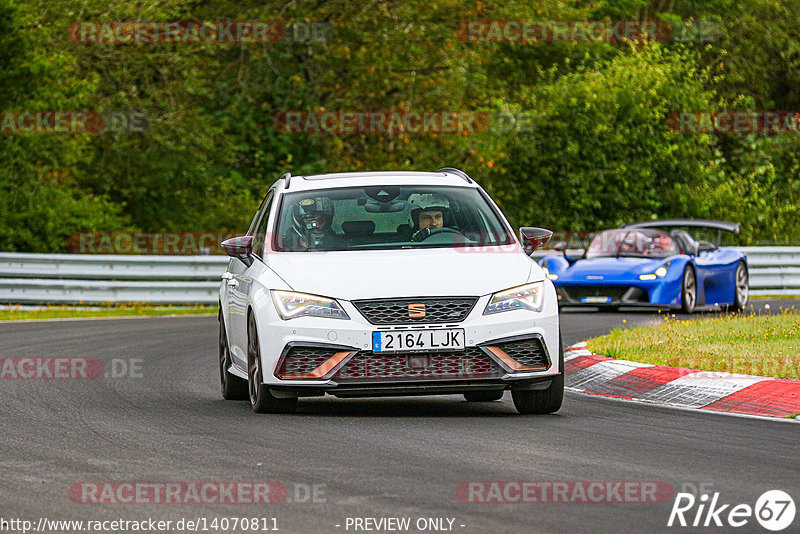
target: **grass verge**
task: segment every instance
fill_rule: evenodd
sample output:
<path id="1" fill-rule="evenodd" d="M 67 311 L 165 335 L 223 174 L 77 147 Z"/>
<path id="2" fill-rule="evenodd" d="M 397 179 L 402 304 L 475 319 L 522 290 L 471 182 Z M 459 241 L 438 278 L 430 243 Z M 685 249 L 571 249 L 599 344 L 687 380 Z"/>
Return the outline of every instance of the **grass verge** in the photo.
<path id="1" fill-rule="evenodd" d="M 783 378 L 800 379 L 800 311 L 792 307 L 774 315 L 738 314 L 728 314 L 690 320 L 681 320 L 667 316 L 656 326 L 614 330 L 607 335 L 589 341 L 587 348 L 596 353 L 616 358 L 658 365 Z"/>
<path id="2" fill-rule="evenodd" d="M 129 306 L 97 307 L 88 308 L 84 307 L 50 306 L 34 309 L 30 309 L 19 307 L 14 307 L 6 309 L 0 309 L 0 321 L 16 320 L 74 318 L 121 317 L 146 316 L 216 314 L 217 306 L 180 307 L 131 305 Z"/>

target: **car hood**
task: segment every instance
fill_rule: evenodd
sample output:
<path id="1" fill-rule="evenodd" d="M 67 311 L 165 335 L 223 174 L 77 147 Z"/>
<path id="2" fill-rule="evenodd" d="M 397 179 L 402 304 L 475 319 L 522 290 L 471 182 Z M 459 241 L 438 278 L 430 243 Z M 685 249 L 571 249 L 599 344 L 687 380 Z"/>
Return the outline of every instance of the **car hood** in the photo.
<path id="1" fill-rule="evenodd" d="M 535 262 L 514 246 L 474 249 L 452 249 L 446 248 L 432 249 L 329 252 L 287 252 L 271 254 L 267 263 L 293 290 L 346 300 L 430 296 L 481 296 L 526 283 L 530 278 L 532 269 L 537 269 L 536 280 L 544 279 L 544 274 Z"/>
<path id="2" fill-rule="evenodd" d="M 637 279 L 640 274 L 652 273 L 659 267 L 667 263 L 671 258 L 661 258 L 603 257 L 579 260 L 559 274 L 559 281 L 591 281 Z"/>

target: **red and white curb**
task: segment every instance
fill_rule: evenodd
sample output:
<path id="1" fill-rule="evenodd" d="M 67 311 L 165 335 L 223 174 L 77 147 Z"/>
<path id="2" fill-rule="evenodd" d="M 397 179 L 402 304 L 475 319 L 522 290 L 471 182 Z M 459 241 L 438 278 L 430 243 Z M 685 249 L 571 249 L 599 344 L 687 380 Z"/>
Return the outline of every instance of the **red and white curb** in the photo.
<path id="1" fill-rule="evenodd" d="M 768 417 L 785 417 L 800 413 L 800 380 L 772 378 L 748 375 L 660 366 L 615 359 L 593 353 L 586 349 L 586 341 L 574 345 L 565 351 L 566 386 L 574 391 L 590 394 L 661 404 L 685 408 Z"/>

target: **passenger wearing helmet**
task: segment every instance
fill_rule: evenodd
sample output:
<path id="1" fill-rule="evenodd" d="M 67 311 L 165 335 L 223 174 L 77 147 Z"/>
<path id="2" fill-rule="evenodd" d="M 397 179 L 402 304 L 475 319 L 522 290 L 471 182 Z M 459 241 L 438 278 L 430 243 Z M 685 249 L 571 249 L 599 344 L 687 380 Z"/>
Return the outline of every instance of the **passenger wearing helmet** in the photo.
<path id="1" fill-rule="evenodd" d="M 337 238 L 331 227 L 334 213 L 333 204 L 329 198 L 323 197 L 305 198 L 301 200 L 291 208 L 292 220 L 292 226 L 286 238 L 286 247 L 290 249 L 322 249 L 334 247 L 337 242 Z"/>
<path id="2" fill-rule="evenodd" d="M 422 241 L 428 237 L 436 230 L 444 227 L 450 207 L 448 199 L 441 195 L 433 193 L 428 193 L 424 194 L 413 194 L 409 196 L 409 203 L 411 207 L 412 231 L 411 240 L 417 242 Z"/>

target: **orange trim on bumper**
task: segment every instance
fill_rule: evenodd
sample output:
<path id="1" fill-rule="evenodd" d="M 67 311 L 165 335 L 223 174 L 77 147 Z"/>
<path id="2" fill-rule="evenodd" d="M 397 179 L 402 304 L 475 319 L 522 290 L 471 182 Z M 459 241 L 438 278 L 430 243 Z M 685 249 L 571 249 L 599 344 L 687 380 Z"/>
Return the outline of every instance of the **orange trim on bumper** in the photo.
<path id="1" fill-rule="evenodd" d="M 315 379 L 322 378 L 328 374 L 332 370 L 345 358 L 353 352 L 347 351 L 349 352 L 336 352 L 333 356 L 311 372 L 303 375 L 278 375 L 279 378 L 284 379 Z"/>
<path id="2" fill-rule="evenodd" d="M 547 369 L 547 366 L 538 366 L 534 367 L 530 366 L 525 366 L 520 364 L 506 353 L 498 347 L 490 346 L 484 347 L 502 361 L 507 366 L 514 371 L 540 370 Z"/>

